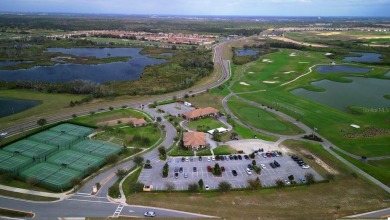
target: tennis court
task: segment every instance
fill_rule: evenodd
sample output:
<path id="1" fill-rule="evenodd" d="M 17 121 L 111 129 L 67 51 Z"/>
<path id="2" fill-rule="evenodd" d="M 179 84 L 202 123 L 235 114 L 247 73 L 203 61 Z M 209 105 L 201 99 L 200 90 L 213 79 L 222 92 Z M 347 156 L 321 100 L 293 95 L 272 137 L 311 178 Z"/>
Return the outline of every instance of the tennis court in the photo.
<path id="1" fill-rule="evenodd" d="M 27 179 L 32 178 L 36 179 L 40 185 L 43 185 L 50 188 L 58 190 L 65 189 L 71 186 L 70 181 L 74 178 L 78 177 L 81 178 L 83 173 L 73 170 L 64 168 L 60 166 L 48 163 L 40 163 L 36 165 L 24 170 L 21 174 L 21 176 Z"/>
<path id="2" fill-rule="evenodd" d="M 79 142 L 71 147 L 71 149 L 82 152 L 102 157 L 106 157 L 113 154 L 117 154 L 121 152 L 121 148 L 112 144 L 107 143 L 98 141 L 89 140 L 85 140 L 80 142 Z"/>
<path id="3" fill-rule="evenodd" d="M 32 163 L 33 162 L 32 158 L 30 158 L 20 155 L 16 155 L 12 153 L 2 150 L 0 150 L 0 171 L 7 172 L 12 172 L 17 173 L 19 170 L 20 169 Z"/>
<path id="4" fill-rule="evenodd" d="M 79 137 L 86 137 L 92 133 L 94 129 L 87 127 L 77 125 L 66 123 L 65 124 L 61 124 L 50 129 L 48 130 L 66 134 L 68 134 Z"/>
<path id="5" fill-rule="evenodd" d="M 48 154 L 57 150 L 57 148 L 53 146 L 33 141 L 25 139 L 20 141 L 19 141 L 5 147 L 3 149 L 11 153 L 18 153 L 33 159 L 35 162 L 35 160 L 44 159 L 44 157 Z"/>
<path id="6" fill-rule="evenodd" d="M 51 145 L 58 147 L 57 148 L 70 146 L 72 144 L 79 140 L 79 137 L 71 135 L 65 134 L 60 133 L 58 132 L 47 130 L 34 135 L 28 138 L 30 140 Z"/>
<path id="7" fill-rule="evenodd" d="M 71 150 L 66 150 L 58 153 L 54 155 L 47 159 L 47 162 L 63 166 L 83 172 L 85 175 L 88 168 L 93 167 L 99 167 L 105 162 L 105 158 L 86 154 L 79 152 Z"/>

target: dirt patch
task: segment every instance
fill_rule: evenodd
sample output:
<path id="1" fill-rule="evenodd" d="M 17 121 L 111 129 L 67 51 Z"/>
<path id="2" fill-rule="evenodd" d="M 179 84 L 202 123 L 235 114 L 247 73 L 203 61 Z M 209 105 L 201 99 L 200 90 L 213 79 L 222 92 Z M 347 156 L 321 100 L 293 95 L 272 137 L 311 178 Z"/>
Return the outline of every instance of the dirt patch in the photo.
<path id="1" fill-rule="evenodd" d="M 97 123 L 97 126 L 101 127 L 104 126 L 115 126 L 119 124 L 125 124 L 130 122 L 134 119 L 132 118 L 120 118 L 118 119 L 107 121 Z M 120 122 L 120 123 L 117 122 L 121 121 Z"/>
<path id="2" fill-rule="evenodd" d="M 249 86 L 250 84 L 244 82 L 240 82 L 240 84 L 245 86 Z"/>
<path id="3" fill-rule="evenodd" d="M 354 132 L 348 133 L 343 130 L 341 130 L 342 134 L 343 137 L 352 139 L 357 138 L 366 138 L 378 136 L 383 135 L 390 134 L 390 130 L 382 128 L 374 127 L 369 127 L 368 129 L 362 132 Z"/>
<path id="4" fill-rule="evenodd" d="M 332 174 L 339 174 L 339 172 L 331 167 L 323 161 L 314 155 L 309 152 L 305 150 L 300 150 L 300 152 L 306 156 L 306 157 L 311 159 L 315 161 L 314 162 L 321 166 L 323 168 L 328 172 Z"/>
<path id="5" fill-rule="evenodd" d="M 362 37 L 357 38 L 359 39 L 386 39 L 390 38 L 390 36 L 364 36 Z"/>
<path id="6" fill-rule="evenodd" d="M 329 46 L 317 44 L 307 43 L 296 41 L 288 38 L 282 37 L 271 37 L 271 39 L 278 40 L 282 41 L 287 42 L 293 43 L 305 46 L 319 47 L 324 48 Z"/>
<path id="7" fill-rule="evenodd" d="M 323 33 L 319 33 L 316 35 L 322 36 L 326 36 L 339 35 L 342 33 L 340 32 L 327 32 Z"/>

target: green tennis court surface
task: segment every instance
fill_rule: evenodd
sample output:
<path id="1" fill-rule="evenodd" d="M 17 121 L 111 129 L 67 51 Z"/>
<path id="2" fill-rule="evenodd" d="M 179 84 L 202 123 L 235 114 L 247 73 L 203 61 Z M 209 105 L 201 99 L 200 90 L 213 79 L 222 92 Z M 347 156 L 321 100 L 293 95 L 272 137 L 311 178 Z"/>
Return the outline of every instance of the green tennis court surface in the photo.
<path id="1" fill-rule="evenodd" d="M 79 137 L 58 132 L 47 130 L 34 135 L 27 139 L 31 140 L 59 147 L 69 146 L 79 140 Z"/>
<path id="2" fill-rule="evenodd" d="M 14 143 L 5 147 L 4 150 L 9 152 L 12 153 L 18 153 L 25 156 L 32 158 L 37 159 L 41 158 L 48 154 L 57 150 L 57 148 L 53 146 L 33 141 L 25 139 Z"/>
<path id="3" fill-rule="evenodd" d="M 72 124 L 64 123 L 66 124 L 61 124 L 57 126 L 50 129 L 48 130 L 66 134 L 68 134 L 79 137 L 85 137 L 89 135 L 93 132 L 93 129 L 91 128 L 81 126 Z"/>
<path id="4" fill-rule="evenodd" d="M 84 173 L 91 167 L 98 167 L 104 163 L 105 159 L 104 158 L 86 154 L 79 152 L 70 150 L 66 150 L 58 153 L 54 155 L 47 159 L 47 162 L 68 167 L 69 168 L 80 171 Z"/>
<path id="5" fill-rule="evenodd" d="M 116 154 L 120 152 L 121 148 L 117 146 L 108 143 L 97 141 L 89 140 L 85 140 L 79 142 L 71 147 L 71 149 L 82 152 L 102 157 L 106 157 L 112 154 Z"/>
<path id="6" fill-rule="evenodd" d="M 34 161 L 30 158 L 20 155 L 11 153 L 6 151 L 0 150 L 0 171 L 5 172 L 16 172 L 21 168 L 28 165 Z"/>

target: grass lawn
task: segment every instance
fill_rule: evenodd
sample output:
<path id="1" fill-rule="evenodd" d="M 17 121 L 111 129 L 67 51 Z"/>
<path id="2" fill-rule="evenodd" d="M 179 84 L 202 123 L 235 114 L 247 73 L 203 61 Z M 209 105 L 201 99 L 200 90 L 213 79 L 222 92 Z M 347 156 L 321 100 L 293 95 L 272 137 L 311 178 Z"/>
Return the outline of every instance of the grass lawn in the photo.
<path id="1" fill-rule="evenodd" d="M 240 138 L 245 139 L 252 139 L 256 136 L 259 140 L 260 139 L 268 141 L 272 141 L 274 142 L 278 140 L 278 138 L 273 136 L 269 136 L 258 132 L 256 132 L 242 125 L 237 123 L 233 120 L 232 119 L 228 121 L 233 127 L 234 132 L 236 132 L 239 136 Z"/>
<path id="2" fill-rule="evenodd" d="M 57 198 L 47 197 L 40 196 L 27 194 L 20 193 L 3 190 L 0 190 L 0 195 L 10 197 L 17 198 L 25 200 L 37 201 L 46 202 L 55 201 L 59 200 Z"/>
<path id="3" fill-rule="evenodd" d="M 303 131 L 292 123 L 285 120 L 278 116 L 261 109 L 232 97 L 228 102 L 228 105 L 231 110 L 238 118 L 256 128 L 275 133 L 280 134 L 292 135 L 297 134 L 303 133 Z"/>
<path id="4" fill-rule="evenodd" d="M 123 190 L 125 194 L 125 195 L 129 195 L 130 193 L 130 183 L 138 182 L 137 181 L 139 176 L 142 171 L 142 168 L 140 168 L 137 170 L 132 174 L 128 177 L 126 179 L 123 183 L 122 188 L 123 186 Z"/>
<path id="5" fill-rule="evenodd" d="M 110 129 L 105 129 L 105 131 L 94 136 L 94 139 L 109 142 L 111 142 L 122 146 L 124 142 L 127 146 L 132 147 L 148 148 L 154 144 L 159 140 L 161 134 L 158 127 L 156 127 L 153 125 L 149 125 L 141 127 L 134 127 L 128 126 L 122 127 L 121 124 Z M 143 139 L 137 139 L 136 135 Z"/>
<path id="6" fill-rule="evenodd" d="M 41 104 L 25 111 L 6 117 L 0 118 L 0 129 L 24 122 L 37 120 L 44 116 L 44 114 L 49 113 L 53 114 L 61 110 L 70 109 L 69 105 L 70 101 L 81 100 L 84 96 L 73 95 L 67 94 L 50 94 L 24 90 L 1 90 L 0 97 L 3 98 L 15 99 L 28 100 L 34 100 L 40 102 Z"/>
<path id="7" fill-rule="evenodd" d="M 183 148 L 179 146 L 177 146 L 169 153 L 171 157 L 172 156 L 194 156 L 194 152 L 192 150 L 188 150 Z"/>
<path id="8" fill-rule="evenodd" d="M 310 151 L 327 163 L 340 172 L 340 174 L 336 176 L 335 181 L 311 185 L 300 185 L 293 187 L 287 187 L 279 190 L 275 188 L 267 188 L 256 191 L 233 191 L 225 193 L 213 192 L 206 192 L 194 194 L 185 192 L 181 193 L 160 193 L 162 192 L 132 194 L 126 197 L 128 204 L 147 205 L 211 215 L 229 219 L 256 219 L 260 218 L 273 219 L 313 219 L 314 216 L 319 219 L 333 219 L 345 216 L 374 210 L 388 207 L 388 204 L 382 200 L 388 197 L 387 193 L 361 178 L 354 178 L 350 173 L 349 169 L 318 145 L 296 143 L 294 149 L 297 150 L 300 148 Z M 300 209 L 299 213 L 296 209 Z"/>
<path id="9" fill-rule="evenodd" d="M 369 174 L 384 184 L 388 186 L 390 186 L 390 177 L 389 162 L 390 160 L 387 161 L 380 164 L 381 163 L 380 162 L 376 164 L 377 166 L 372 165 L 369 163 L 365 163 L 355 159 L 335 149 L 334 150 L 335 152 L 354 165 L 358 167 L 365 172 Z M 379 164 L 382 166 L 378 167 Z"/>
<path id="10" fill-rule="evenodd" d="M 216 147 L 213 151 L 215 155 L 227 155 L 234 154 L 235 152 L 235 150 L 229 146 L 225 145 L 221 145 L 221 146 Z"/>
<path id="11" fill-rule="evenodd" d="M 213 107 L 221 111 L 223 110 L 222 101 L 223 97 L 218 94 L 213 93 L 209 92 L 204 92 L 200 94 L 196 94 L 194 97 L 190 96 L 186 101 L 190 102 L 192 105 L 197 107 L 198 108 Z"/>
<path id="12" fill-rule="evenodd" d="M 208 130 L 215 129 L 222 127 L 226 128 L 226 126 L 217 119 L 212 117 L 208 117 L 210 118 L 204 118 L 189 122 L 187 125 L 189 128 L 195 130 L 200 131 L 207 132 Z"/>
<path id="13" fill-rule="evenodd" d="M 29 213 L 21 211 L 12 210 L 3 208 L 0 208 L 0 216 L 15 217 L 26 217 L 31 218 L 33 217 L 33 213 Z"/>
<path id="14" fill-rule="evenodd" d="M 99 113 L 91 114 L 90 114 L 86 116 L 77 117 L 71 120 L 71 122 L 74 122 L 84 124 L 90 126 L 97 126 L 97 123 L 123 118 L 130 117 L 142 118 L 146 118 L 146 121 L 151 122 L 151 117 L 147 114 L 138 110 L 132 109 L 117 109 L 119 110 L 108 111 Z"/>

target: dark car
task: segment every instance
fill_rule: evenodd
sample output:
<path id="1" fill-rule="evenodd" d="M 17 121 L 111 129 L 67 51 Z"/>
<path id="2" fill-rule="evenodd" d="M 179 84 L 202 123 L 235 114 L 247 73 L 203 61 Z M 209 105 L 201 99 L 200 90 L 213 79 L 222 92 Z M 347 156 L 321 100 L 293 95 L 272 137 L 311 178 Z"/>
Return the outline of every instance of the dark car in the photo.
<path id="1" fill-rule="evenodd" d="M 237 174 L 236 170 L 232 170 L 232 172 L 233 176 L 237 176 Z"/>
<path id="2" fill-rule="evenodd" d="M 244 155 L 244 158 L 248 160 L 249 160 L 249 156 L 248 155 Z"/>
<path id="3" fill-rule="evenodd" d="M 280 167 L 280 164 L 276 161 L 274 161 L 274 163 L 276 167 Z"/>
<path id="4" fill-rule="evenodd" d="M 268 158 L 272 157 L 270 153 L 267 152 L 266 155 Z"/>
<path id="5" fill-rule="evenodd" d="M 276 168 L 276 165 L 273 163 L 268 164 L 273 168 Z"/>
<path id="6" fill-rule="evenodd" d="M 180 167 L 179 170 L 180 173 L 184 172 L 183 171 L 183 167 Z"/>
<path id="7" fill-rule="evenodd" d="M 242 156 L 240 155 L 238 155 L 238 159 L 241 160 L 242 160 Z"/>
<path id="8" fill-rule="evenodd" d="M 221 161 L 224 161 L 225 160 L 224 156 L 221 156 L 219 157 Z"/>
<path id="9" fill-rule="evenodd" d="M 211 172 L 211 166 L 207 166 L 207 171 L 210 172 Z"/>
<path id="10" fill-rule="evenodd" d="M 225 172 L 225 167 L 223 166 L 221 166 L 221 171 L 224 172 Z"/>
<path id="11" fill-rule="evenodd" d="M 229 155 L 229 159 L 232 160 L 234 159 L 234 156 L 233 155 Z"/>
<path id="12" fill-rule="evenodd" d="M 202 157 L 200 155 L 199 157 L 199 161 L 202 161 Z"/>
<path id="13" fill-rule="evenodd" d="M 176 168 L 175 166 L 174 171 L 176 174 L 179 170 L 179 168 L 177 167 Z"/>
<path id="14" fill-rule="evenodd" d="M 185 157 L 182 157 L 181 161 L 184 162 L 185 161 Z"/>
<path id="15" fill-rule="evenodd" d="M 197 172 L 197 168 L 195 167 L 193 167 L 193 172 Z"/>
<path id="16" fill-rule="evenodd" d="M 179 173 L 175 172 L 175 175 L 174 173 L 176 180 L 178 177 Z"/>
<path id="17" fill-rule="evenodd" d="M 234 160 L 238 160 L 238 156 L 236 155 L 233 156 Z"/>
<path id="18" fill-rule="evenodd" d="M 253 165 L 252 164 L 248 164 L 248 166 L 247 167 L 251 170 L 253 170 Z"/>

